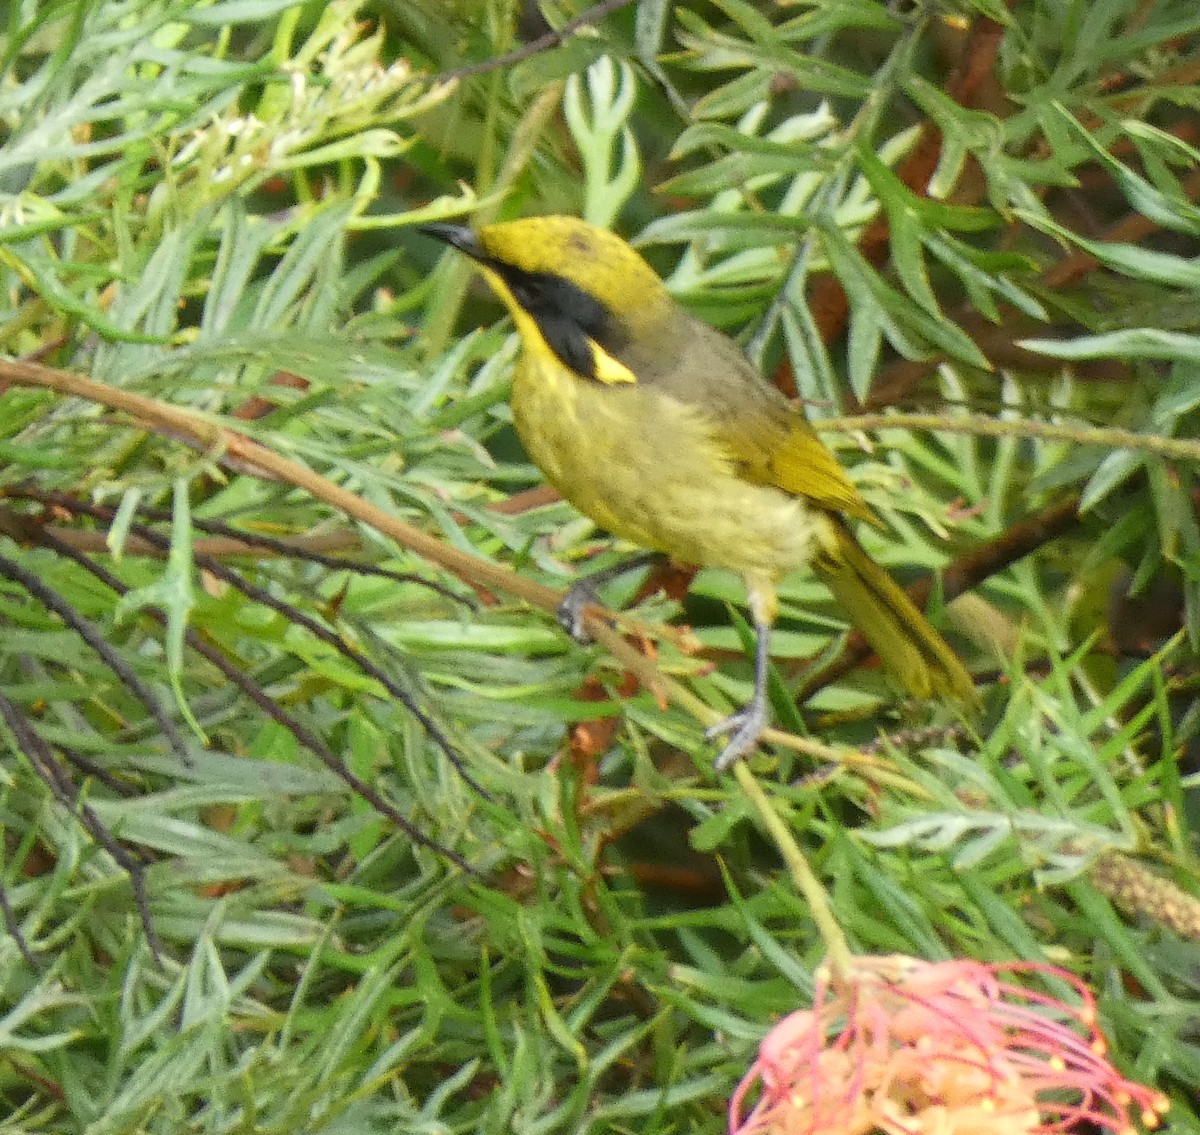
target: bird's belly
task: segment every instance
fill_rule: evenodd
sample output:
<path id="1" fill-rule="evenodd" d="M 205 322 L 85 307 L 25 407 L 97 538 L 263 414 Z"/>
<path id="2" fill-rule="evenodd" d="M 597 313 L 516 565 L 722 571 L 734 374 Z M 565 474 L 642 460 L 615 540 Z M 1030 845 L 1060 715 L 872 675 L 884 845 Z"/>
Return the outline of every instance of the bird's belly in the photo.
<path id="1" fill-rule="evenodd" d="M 528 455 L 566 499 L 596 523 L 624 539 L 689 563 L 778 576 L 806 562 L 814 552 L 817 521 L 800 499 L 770 486 L 757 485 L 741 479 L 715 436 L 713 424 L 694 409 L 651 388 L 635 385 L 601 385 L 526 360 L 517 370 L 512 399 L 515 425 Z"/>

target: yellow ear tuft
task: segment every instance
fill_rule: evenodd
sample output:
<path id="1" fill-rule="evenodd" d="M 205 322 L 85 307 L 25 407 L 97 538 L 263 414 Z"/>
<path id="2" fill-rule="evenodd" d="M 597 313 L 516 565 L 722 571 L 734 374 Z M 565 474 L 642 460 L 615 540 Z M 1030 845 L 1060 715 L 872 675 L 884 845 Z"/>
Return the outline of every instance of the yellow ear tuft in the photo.
<path id="1" fill-rule="evenodd" d="M 637 383 L 637 378 L 630 369 L 610 355 L 593 340 L 589 339 L 588 342 L 592 351 L 595 370 L 593 378 L 606 385 L 613 385 L 623 383 Z"/>

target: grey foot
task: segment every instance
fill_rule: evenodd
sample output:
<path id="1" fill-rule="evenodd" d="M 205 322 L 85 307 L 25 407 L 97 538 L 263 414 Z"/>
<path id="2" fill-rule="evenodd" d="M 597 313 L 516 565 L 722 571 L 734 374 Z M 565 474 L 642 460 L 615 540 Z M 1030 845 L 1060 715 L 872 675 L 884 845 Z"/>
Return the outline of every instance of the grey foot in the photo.
<path id="1" fill-rule="evenodd" d="M 731 734 L 729 740 L 715 760 L 714 767 L 717 772 L 726 771 L 735 763 L 756 749 L 760 737 L 767 725 L 767 713 L 764 705 L 753 700 L 742 709 L 707 729 L 704 736 L 709 740 Z"/>
<path id="2" fill-rule="evenodd" d="M 556 609 L 556 617 L 561 627 L 577 642 L 587 646 L 592 640 L 585 627 L 583 613 L 585 607 L 600 603 L 595 588 L 588 580 L 582 580 L 572 585 Z"/>

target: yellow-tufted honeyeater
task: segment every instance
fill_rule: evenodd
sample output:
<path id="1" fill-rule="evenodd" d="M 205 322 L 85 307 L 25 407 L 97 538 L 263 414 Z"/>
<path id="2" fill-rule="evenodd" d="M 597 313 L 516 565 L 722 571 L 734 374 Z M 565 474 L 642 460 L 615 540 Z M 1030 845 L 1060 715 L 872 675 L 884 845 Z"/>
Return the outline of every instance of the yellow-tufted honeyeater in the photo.
<path id="1" fill-rule="evenodd" d="M 733 341 L 685 311 L 641 256 L 618 236 L 571 217 L 545 216 L 473 228 L 440 222 L 422 229 L 472 258 L 513 317 L 523 347 L 511 391 L 515 427 L 530 458 L 567 500 L 601 526 L 628 541 L 687 563 L 732 569 L 744 578 L 757 637 L 754 695 L 744 708 L 710 730 L 712 736 L 730 736 L 716 766 L 724 769 L 753 748 L 766 724 L 769 633 L 776 614 L 776 581 L 810 562 L 892 673 L 914 697 L 974 698 L 973 682 L 959 659 L 897 584 L 861 547 L 844 518 L 876 521 L 869 507 L 800 411 L 758 374 Z"/>

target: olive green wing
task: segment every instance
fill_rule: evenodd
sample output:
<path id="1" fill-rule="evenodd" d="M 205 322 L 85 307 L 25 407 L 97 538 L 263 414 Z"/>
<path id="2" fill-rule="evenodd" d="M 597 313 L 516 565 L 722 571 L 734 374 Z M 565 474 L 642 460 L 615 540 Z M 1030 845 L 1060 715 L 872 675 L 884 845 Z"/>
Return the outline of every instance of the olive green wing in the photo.
<path id="1" fill-rule="evenodd" d="M 676 328 L 677 364 L 669 368 L 642 359 L 636 373 L 646 376 L 657 387 L 702 409 L 715 425 L 717 435 L 744 478 L 752 483 L 771 485 L 807 499 L 822 508 L 879 523 L 838 461 L 802 414 L 779 391 L 760 376 L 732 339 L 687 315 Z"/>
<path id="2" fill-rule="evenodd" d="M 785 405 L 783 414 L 764 415 L 757 423 L 739 419 L 723 423 L 718 434 L 746 480 L 761 484 L 768 484 L 805 498 L 822 508 L 877 523 L 878 519 L 849 478 L 845 470 L 798 410 Z"/>

